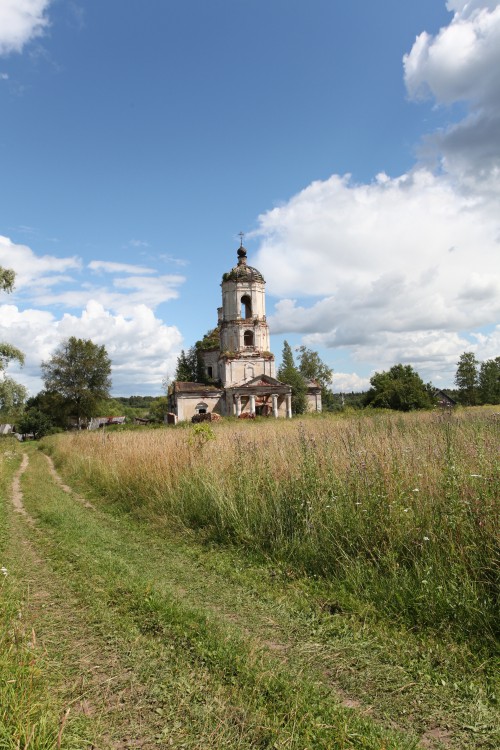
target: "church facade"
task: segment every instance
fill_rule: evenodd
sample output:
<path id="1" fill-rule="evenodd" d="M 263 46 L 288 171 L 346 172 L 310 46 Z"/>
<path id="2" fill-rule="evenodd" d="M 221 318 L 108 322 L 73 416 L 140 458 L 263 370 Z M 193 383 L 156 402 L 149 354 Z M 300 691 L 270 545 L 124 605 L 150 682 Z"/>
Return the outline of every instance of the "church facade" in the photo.
<path id="1" fill-rule="evenodd" d="M 265 308 L 265 280 L 257 269 L 248 265 L 246 249 L 241 245 L 237 252 L 238 263 L 222 277 L 222 305 L 218 310 L 219 345 L 200 351 L 205 379 L 218 385 L 176 381 L 170 387 L 169 408 L 179 421 L 190 420 L 198 414 L 213 413 L 222 416 L 254 416 L 291 417 L 291 386 L 276 380 L 275 359 L 270 349 L 270 337 Z M 308 388 L 308 402 L 310 410 L 321 411 L 321 388 L 312 382 Z"/>

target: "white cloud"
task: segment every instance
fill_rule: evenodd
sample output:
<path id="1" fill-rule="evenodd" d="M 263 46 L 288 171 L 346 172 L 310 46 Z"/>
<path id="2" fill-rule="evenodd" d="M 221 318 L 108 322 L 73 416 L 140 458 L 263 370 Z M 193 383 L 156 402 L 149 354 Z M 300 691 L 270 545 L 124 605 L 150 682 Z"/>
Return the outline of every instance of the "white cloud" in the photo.
<path id="1" fill-rule="evenodd" d="M 49 255 L 38 256 L 27 246 L 14 243 L 7 237 L 0 235 L 0 265 L 13 269 L 16 273 L 16 289 L 20 290 L 51 286 L 68 279 L 67 272 L 72 270 L 79 271 L 82 266 L 81 260 L 75 256 L 63 258 Z"/>
<path id="2" fill-rule="evenodd" d="M 8 238 L 0 236 L 0 265 L 11 268 L 16 272 L 15 293 L 13 300 L 17 301 L 18 296 L 29 300 L 32 305 L 44 307 L 59 306 L 72 309 L 83 308 L 93 299 L 108 309 L 126 316 L 132 307 L 143 304 L 153 308 L 167 301 L 179 297 L 178 287 L 186 280 L 184 276 L 173 274 L 157 275 L 154 269 L 137 265 L 96 260 L 89 263 L 88 268 L 94 275 L 100 273 L 108 275 L 104 284 L 95 285 L 92 275 L 88 280 L 84 275 L 85 269 L 78 256 L 60 257 L 49 255 L 37 255 L 29 246 L 17 244 Z M 74 275 L 70 275 L 67 271 L 75 271 Z"/>
<path id="3" fill-rule="evenodd" d="M 463 120 L 447 130 L 426 138 L 425 157 L 433 148 L 440 169 L 433 171 L 424 161 L 396 179 L 381 173 L 371 184 L 354 184 L 349 176 L 334 175 L 325 181 L 314 182 L 284 204 L 260 216 L 256 235 L 262 239 L 256 263 L 267 278 L 269 292 L 286 298 L 277 304 L 270 318 L 271 331 L 282 333 L 301 332 L 309 345 L 344 348 L 355 360 L 379 369 L 399 361 L 417 363 L 427 379 L 452 381 L 457 357 L 470 346 L 471 336 L 498 323 L 500 316 L 500 81 L 500 2 L 448 2 L 448 8 L 456 13 L 448 26 L 433 37 L 423 32 L 404 60 L 408 92 L 415 97 L 427 94 L 443 104 L 464 100 L 470 109 Z M 477 340 L 478 356 L 499 342 L 492 334 Z"/>
<path id="4" fill-rule="evenodd" d="M 114 315 L 96 301 L 90 301 L 79 315 L 64 314 L 59 320 L 51 313 L 34 309 L 20 311 L 16 305 L 0 305 L 0 340 L 13 343 L 27 354 L 26 363 L 23 369 L 11 367 L 11 373 L 35 394 L 43 387 L 40 377 L 40 365 L 42 361 L 48 359 L 61 340 L 73 336 L 90 339 L 97 344 L 104 344 L 112 362 L 113 393 L 160 393 L 162 378 L 175 371 L 176 361 L 182 342 L 182 337 L 177 327 L 166 325 L 154 315 L 153 311 L 142 304 L 129 310 L 129 316 Z"/>
<path id="5" fill-rule="evenodd" d="M 61 340 L 73 335 L 82 338 L 89 338 L 98 344 L 104 344 L 113 362 L 113 392 L 118 393 L 160 393 L 162 377 L 175 372 L 176 360 L 183 340 L 177 327 L 165 324 L 154 315 L 153 307 L 178 296 L 178 288 L 185 278 L 177 275 L 156 275 L 154 269 L 131 264 L 95 261 L 85 267 L 78 257 L 39 256 L 28 246 L 16 244 L 6 237 L 0 237 L 0 265 L 16 271 L 16 290 L 0 308 L 0 340 L 14 344 L 26 353 L 26 366 L 22 369 L 11 367 L 12 374 L 35 394 L 41 389 L 40 364 L 49 357 Z M 98 287 L 91 281 L 96 272 L 102 272 L 106 281 Z M 70 311 L 58 316 L 54 312 L 58 306 Z"/>
<path id="6" fill-rule="evenodd" d="M 362 392 L 370 389 L 370 382 L 369 378 L 362 377 L 354 373 L 348 373 L 334 372 L 332 381 L 333 385 L 333 393 L 339 393 Z"/>
<path id="7" fill-rule="evenodd" d="M 497 73 L 500 62 L 500 7 L 497 3 L 477 3 L 473 11 L 467 2 L 462 10 L 458 9 L 451 23 L 445 27 L 434 37 L 425 32 L 418 36 L 410 53 L 404 57 L 405 79 L 410 96 L 415 97 L 432 95 L 437 102 L 448 104 L 458 101 L 465 101 L 474 103 L 497 104 L 500 90 L 500 82 Z"/>
<path id="8" fill-rule="evenodd" d="M 0 55 L 5 55 L 14 52 L 21 52 L 24 46 L 33 39 L 42 35 L 50 24 L 46 12 L 52 0 L 0 0 Z"/>
<path id="9" fill-rule="evenodd" d="M 107 273 L 125 273 L 146 274 L 150 274 L 154 273 L 154 269 L 142 266 L 131 264 L 113 262 L 103 261 L 91 261 L 88 265 L 89 269 L 97 272 L 101 271 Z"/>
<path id="10" fill-rule="evenodd" d="M 448 9 L 456 11 L 452 21 L 434 37 L 424 32 L 417 37 L 410 53 L 404 57 L 405 79 L 409 95 L 414 98 L 433 97 L 438 104 L 450 104 L 460 101 L 467 103 L 469 111 L 463 121 L 427 138 L 426 150 L 440 159 L 446 171 L 462 180 L 489 181 L 491 188 L 497 192 L 500 169 L 500 77 L 498 73 L 500 66 L 500 3 L 496 2 L 458 2 L 448 2 Z"/>

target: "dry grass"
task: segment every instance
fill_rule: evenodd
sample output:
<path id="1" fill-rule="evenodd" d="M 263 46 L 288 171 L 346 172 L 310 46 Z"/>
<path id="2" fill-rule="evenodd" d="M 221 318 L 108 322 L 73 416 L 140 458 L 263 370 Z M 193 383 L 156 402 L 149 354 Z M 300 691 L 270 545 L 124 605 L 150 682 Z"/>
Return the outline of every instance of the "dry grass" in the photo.
<path id="1" fill-rule="evenodd" d="M 215 541 L 241 544 L 283 562 L 292 569 L 336 580 L 343 607 L 361 600 L 383 615 L 399 616 L 411 625 L 453 629 L 464 637 L 493 638 L 497 576 L 500 418 L 490 409 L 470 409 L 447 415 L 432 413 L 400 415 L 389 413 L 343 419 L 331 417 L 274 422 L 236 423 L 150 431 L 63 436 L 50 441 L 56 460 L 68 474 L 90 485 L 107 502 L 149 520 L 160 518 L 198 530 Z"/>

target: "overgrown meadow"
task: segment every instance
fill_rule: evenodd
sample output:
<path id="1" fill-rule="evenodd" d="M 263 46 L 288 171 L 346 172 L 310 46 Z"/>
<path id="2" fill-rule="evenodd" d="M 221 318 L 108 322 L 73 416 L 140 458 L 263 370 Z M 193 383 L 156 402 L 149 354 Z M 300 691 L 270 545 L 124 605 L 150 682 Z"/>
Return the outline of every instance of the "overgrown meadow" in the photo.
<path id="1" fill-rule="evenodd" d="M 436 631 L 447 630 L 484 648 L 493 647 L 497 617 L 500 416 L 489 409 L 472 409 L 443 414 L 432 412 L 407 414 L 379 413 L 339 417 L 329 415 L 285 421 L 236 422 L 127 432 L 83 433 L 53 437 L 44 442 L 68 477 L 91 487 L 103 502 L 148 521 L 180 525 L 196 531 L 204 540 L 241 546 L 268 557 L 284 574 L 316 576 L 331 585 L 334 609 L 359 611 Z"/>

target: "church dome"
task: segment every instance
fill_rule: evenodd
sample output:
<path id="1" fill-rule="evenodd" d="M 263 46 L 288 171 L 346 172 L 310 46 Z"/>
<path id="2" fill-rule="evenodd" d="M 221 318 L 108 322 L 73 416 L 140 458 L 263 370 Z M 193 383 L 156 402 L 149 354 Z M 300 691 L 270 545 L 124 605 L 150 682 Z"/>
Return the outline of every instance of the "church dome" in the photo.
<path id="1" fill-rule="evenodd" d="M 228 272 L 223 275 L 223 281 L 255 281 L 265 283 L 263 275 L 254 267 L 247 265 L 247 250 L 241 245 L 237 251 L 238 259 L 238 263 Z"/>

